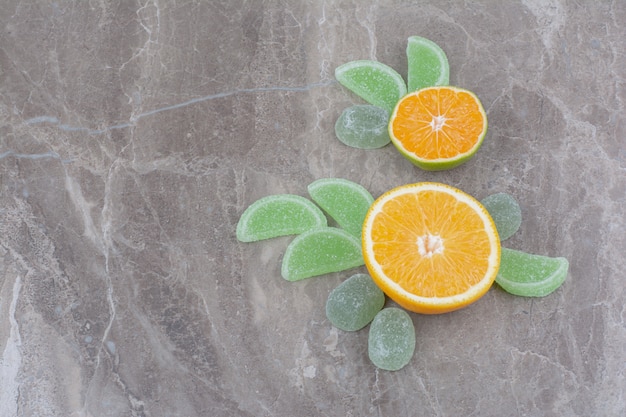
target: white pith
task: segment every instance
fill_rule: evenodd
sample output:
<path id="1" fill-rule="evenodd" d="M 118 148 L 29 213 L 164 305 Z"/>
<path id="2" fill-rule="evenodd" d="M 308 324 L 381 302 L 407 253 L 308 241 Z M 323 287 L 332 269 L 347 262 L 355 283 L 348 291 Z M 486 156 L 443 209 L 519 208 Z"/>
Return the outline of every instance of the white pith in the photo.
<path id="1" fill-rule="evenodd" d="M 443 239 L 439 235 L 426 234 L 417 238 L 418 253 L 423 257 L 430 258 L 434 255 L 443 253 L 444 251 Z"/>
<path id="2" fill-rule="evenodd" d="M 435 132 L 437 132 L 442 129 L 445 125 L 446 119 L 444 116 L 439 115 L 437 116 L 433 116 L 433 118 L 430 123 L 430 125 L 431 129 Z"/>

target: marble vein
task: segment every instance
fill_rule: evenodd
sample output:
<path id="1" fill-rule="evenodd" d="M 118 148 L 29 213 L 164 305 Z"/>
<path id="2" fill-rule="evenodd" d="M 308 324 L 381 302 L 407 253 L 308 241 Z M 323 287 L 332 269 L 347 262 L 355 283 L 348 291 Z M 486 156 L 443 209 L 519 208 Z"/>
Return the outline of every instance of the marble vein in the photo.
<path id="1" fill-rule="evenodd" d="M 10 157 L 21 159 L 39 160 L 42 159 L 57 159 L 64 163 L 71 163 L 73 159 L 64 159 L 57 153 L 52 151 L 43 153 L 33 154 L 29 154 L 16 152 L 12 150 L 4 152 L 0 154 L 0 160 Z"/>
<path id="2" fill-rule="evenodd" d="M 125 416 L 378 416 L 382 415 L 565 416 L 626 415 L 624 368 L 626 297 L 623 282 L 625 172 L 624 123 L 624 2 L 518 0 L 454 2 L 388 0 L 384 2 L 267 0 L 218 2 L 145 0 L 138 2 L 29 2 L 8 0 L 0 12 L 0 236 L 0 415 Z M 285 191 L 306 195 L 306 184 L 321 176 L 348 178 L 378 195 L 396 185 L 423 180 L 450 183 L 480 197 L 502 190 L 513 194 L 523 207 L 523 225 L 506 247 L 570 259 L 570 276 L 558 291 L 542 299 L 519 299 L 493 287 L 484 301 L 456 314 L 437 317 L 414 316 L 419 346 L 412 363 L 394 374 L 376 369 L 367 358 L 367 332 L 349 333 L 334 329 L 323 314 L 327 295 L 342 274 L 292 285 L 280 279 L 280 263 L 288 238 L 248 245 L 237 241 L 233 230 L 242 211 L 256 198 Z M 411 166 L 392 146 L 371 152 L 347 148 L 334 138 L 334 124 L 341 111 L 358 98 L 334 83 L 333 68 L 352 59 L 377 59 L 405 73 L 404 41 L 413 34 L 437 40 L 449 56 L 453 81 L 478 93 L 490 116 L 489 136 L 473 161 L 454 170 L 430 174 Z"/>
<path id="3" fill-rule="evenodd" d="M 59 119 L 53 116 L 42 115 L 30 118 L 23 122 L 27 125 L 34 125 L 46 123 L 54 125 L 60 130 L 68 132 L 79 132 L 91 135 L 100 135 L 115 130 L 125 129 L 134 127 L 139 120 L 160 113 L 176 110 L 196 104 L 242 94 L 250 94 L 274 92 L 307 92 L 315 88 L 327 87 L 336 83 L 336 80 L 327 80 L 301 86 L 289 87 L 285 86 L 263 87 L 240 89 L 203 96 L 172 105 L 162 107 L 144 112 L 130 118 L 129 122 L 109 126 L 99 129 L 77 126 L 61 123 Z M 0 158 L 4 155 L 0 153 Z"/>
<path id="4" fill-rule="evenodd" d="M 20 349 L 22 345 L 19 326 L 16 315 L 17 304 L 22 284 L 20 275 L 17 277 L 13 285 L 12 296 L 9 311 L 8 319 L 10 326 L 9 338 L 6 343 L 5 348 L 0 359 L 0 379 L 2 382 L 0 385 L 0 415 L 5 416 L 17 415 L 18 408 L 19 382 L 17 378 L 21 367 L 21 356 Z"/>

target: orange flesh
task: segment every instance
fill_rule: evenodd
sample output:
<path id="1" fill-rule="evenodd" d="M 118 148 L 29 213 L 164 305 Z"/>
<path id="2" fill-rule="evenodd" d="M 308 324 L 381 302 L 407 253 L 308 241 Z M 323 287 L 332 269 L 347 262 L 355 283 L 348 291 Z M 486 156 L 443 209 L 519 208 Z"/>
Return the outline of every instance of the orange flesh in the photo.
<path id="1" fill-rule="evenodd" d="M 402 99 L 392 120 L 392 129 L 394 137 L 401 142 L 405 149 L 420 158 L 430 159 L 452 158 L 470 151 L 477 143 L 484 130 L 484 116 L 475 97 L 463 91 L 457 91 L 451 88 L 429 88 L 407 96 Z"/>
<path id="2" fill-rule="evenodd" d="M 373 220 L 371 237 L 376 261 L 381 267 L 386 275 L 391 278 L 407 292 L 424 297 L 441 297 L 452 296 L 463 293 L 483 279 L 487 273 L 490 247 L 489 237 L 485 229 L 484 223 L 471 207 L 449 194 L 428 190 L 413 194 L 403 194 L 387 202 Z"/>

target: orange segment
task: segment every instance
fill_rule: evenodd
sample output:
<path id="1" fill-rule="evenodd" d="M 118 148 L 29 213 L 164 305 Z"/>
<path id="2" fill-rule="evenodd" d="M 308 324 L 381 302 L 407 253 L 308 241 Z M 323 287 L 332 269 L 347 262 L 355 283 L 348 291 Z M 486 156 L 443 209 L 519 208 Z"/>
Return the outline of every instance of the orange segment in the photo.
<path id="1" fill-rule="evenodd" d="M 487 211 L 476 199 L 457 189 L 444 184 L 432 183 L 418 183 L 398 187 L 386 193 L 374 202 L 367 215 L 364 224 L 362 238 L 364 259 L 372 278 L 389 297 L 405 308 L 414 312 L 430 314 L 447 312 L 461 308 L 479 299 L 491 286 L 497 274 L 500 260 L 500 243 L 494 223 Z"/>
<path id="2" fill-rule="evenodd" d="M 481 145 L 487 130 L 487 117 L 482 105 L 476 95 L 467 90 L 449 86 L 438 86 L 425 88 L 404 96 L 397 104 L 391 116 L 389 124 L 389 135 L 393 143 L 404 156 L 422 169 L 433 170 L 449 169 L 456 166 L 471 158 Z"/>

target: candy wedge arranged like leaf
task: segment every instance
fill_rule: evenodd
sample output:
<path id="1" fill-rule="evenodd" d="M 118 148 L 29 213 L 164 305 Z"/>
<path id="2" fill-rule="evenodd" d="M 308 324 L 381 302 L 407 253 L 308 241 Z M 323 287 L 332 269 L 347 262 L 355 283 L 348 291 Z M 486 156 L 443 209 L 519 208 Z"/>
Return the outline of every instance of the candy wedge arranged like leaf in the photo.
<path id="1" fill-rule="evenodd" d="M 407 77 L 408 91 L 411 92 L 427 87 L 445 85 L 449 85 L 449 66 L 447 57 L 445 53 L 437 44 L 430 40 L 419 36 L 413 36 L 408 38 L 406 53 L 408 64 L 408 72 Z"/>
<path id="2" fill-rule="evenodd" d="M 373 364 L 382 369 L 392 371 L 399 370 L 409 363 L 414 353 L 416 341 L 415 330 L 412 320 L 405 310 L 393 307 L 382 309 L 376 316 L 370 325 L 368 341 L 368 355 Z"/>
<path id="3" fill-rule="evenodd" d="M 396 104 L 407 92 L 406 84 L 401 76 L 394 69 L 380 62 L 368 60 L 358 60 L 349 62 L 340 66 L 335 69 L 335 76 L 339 83 L 369 103 L 385 109 L 390 115 Z"/>
<path id="4" fill-rule="evenodd" d="M 542 297 L 551 293 L 561 286 L 567 277 L 569 262 L 564 257 L 558 257 L 554 258 L 545 256 L 531 254 L 511 249 L 502 248 L 501 257 L 500 268 L 495 281 L 506 291 L 515 295 L 529 297 Z"/>
<path id="5" fill-rule="evenodd" d="M 323 227 L 310 230 L 295 237 L 293 241 L 289 244 L 283 258 L 281 272 L 283 278 L 289 281 L 297 281 L 311 277 L 353 268 L 364 264 L 360 242 L 356 237 L 341 229 L 332 227 Z"/>
<path id="6" fill-rule="evenodd" d="M 251 204 L 242 214 L 236 228 L 237 239 L 242 242 L 251 242 L 286 235 L 298 234 L 314 228 L 322 227 L 327 225 L 327 220 L 323 212 L 309 200 L 301 196 L 289 194 L 278 194 L 264 197 Z"/>
<path id="7" fill-rule="evenodd" d="M 388 128 L 389 113 L 382 108 L 372 105 L 356 105 L 347 108 L 342 112 L 335 125 L 335 132 L 338 139 L 343 143 L 354 148 L 367 149 L 375 149 L 380 148 L 390 143 Z"/>
<path id="8" fill-rule="evenodd" d="M 385 301 L 385 297 L 382 291 L 373 281 L 369 275 L 365 274 L 355 274 L 343 282 L 330 293 L 326 305 L 326 315 L 330 322 L 336 327 L 345 331 L 355 331 L 361 329 L 371 322 L 379 311 L 383 308 Z"/>
<path id="9" fill-rule="evenodd" d="M 314 181 L 308 187 L 308 191 L 312 199 L 337 222 L 339 226 L 360 239 L 363 222 L 369 208 L 374 200 L 370 193 L 363 186 L 348 180 L 337 178 L 327 178 Z"/>
<path id="10" fill-rule="evenodd" d="M 521 209 L 514 197 L 506 193 L 496 193 L 484 198 L 481 202 L 492 217 L 495 223 L 501 242 L 512 236 L 519 228 L 522 222 Z"/>

